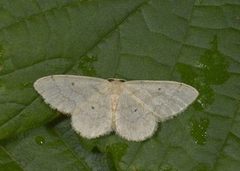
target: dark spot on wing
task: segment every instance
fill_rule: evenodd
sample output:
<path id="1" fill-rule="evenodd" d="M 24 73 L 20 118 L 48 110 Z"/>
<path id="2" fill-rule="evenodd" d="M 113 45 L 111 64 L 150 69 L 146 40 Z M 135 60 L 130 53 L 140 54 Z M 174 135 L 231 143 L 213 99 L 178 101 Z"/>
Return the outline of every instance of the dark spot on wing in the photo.
<path id="1" fill-rule="evenodd" d="M 106 79 L 110 82 L 115 81 L 113 80 L 115 79 L 111 78 Z"/>
<path id="2" fill-rule="evenodd" d="M 127 80 L 115 78 L 108 78 L 107 80 L 110 82 L 116 81 L 121 82 L 125 82 Z"/>
<path id="3" fill-rule="evenodd" d="M 135 107 L 134 112 L 137 112 L 137 108 L 136 109 Z"/>
<path id="4" fill-rule="evenodd" d="M 120 82 L 125 82 L 127 81 L 123 79 L 119 79 Z"/>
<path id="5" fill-rule="evenodd" d="M 161 88 L 158 88 L 159 91 L 161 91 Z"/>
<path id="6" fill-rule="evenodd" d="M 73 86 L 76 84 L 73 82 L 70 84 Z"/>
<path id="7" fill-rule="evenodd" d="M 95 109 L 95 107 L 93 106 L 91 106 L 91 109 Z"/>

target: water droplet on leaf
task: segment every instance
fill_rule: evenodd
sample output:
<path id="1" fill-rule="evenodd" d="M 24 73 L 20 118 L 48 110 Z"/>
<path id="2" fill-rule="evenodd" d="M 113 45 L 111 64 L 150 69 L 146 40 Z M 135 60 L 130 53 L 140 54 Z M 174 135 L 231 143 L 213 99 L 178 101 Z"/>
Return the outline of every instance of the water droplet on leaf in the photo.
<path id="1" fill-rule="evenodd" d="M 196 110 L 201 110 L 205 109 L 208 105 L 212 104 L 214 100 L 214 92 L 212 88 L 211 89 L 211 85 L 223 84 L 224 82 L 228 80 L 229 76 L 230 76 L 228 70 L 229 64 L 224 55 L 219 52 L 218 47 L 217 38 L 216 35 L 211 43 L 210 41 L 211 47 L 211 48 L 205 51 L 201 57 L 200 58 L 196 67 L 184 64 L 178 64 L 177 68 L 181 75 L 182 80 L 186 83 L 190 84 L 198 90 L 200 94 L 197 101 L 194 104 L 194 108 L 198 109 Z"/>
<path id="2" fill-rule="evenodd" d="M 202 66 L 201 69 L 204 75 L 205 79 L 205 81 L 209 83 L 210 84 L 221 84 L 228 80 L 228 79 L 230 75 L 228 71 L 229 64 L 224 55 L 218 50 L 218 45 L 217 38 L 216 35 L 211 43 L 211 49 L 205 51 L 203 55 L 200 58 L 199 62 L 199 66 Z"/>
<path id="3" fill-rule="evenodd" d="M 41 136 L 36 136 L 35 138 L 35 142 L 40 145 L 43 145 L 45 142 L 45 138 Z"/>
<path id="4" fill-rule="evenodd" d="M 95 71 L 93 63 L 97 61 L 97 58 L 96 57 L 91 55 L 86 55 L 88 56 L 82 56 L 80 60 L 79 59 L 79 63 L 78 67 L 82 72 L 85 75 L 92 76 L 96 75 L 96 69 Z"/>
<path id="5" fill-rule="evenodd" d="M 191 131 L 191 135 L 193 138 L 195 143 L 201 145 L 202 145 L 206 144 L 207 136 L 207 129 L 209 125 L 209 120 L 205 118 L 205 119 L 202 118 L 198 120 L 194 119 L 190 121 Z"/>

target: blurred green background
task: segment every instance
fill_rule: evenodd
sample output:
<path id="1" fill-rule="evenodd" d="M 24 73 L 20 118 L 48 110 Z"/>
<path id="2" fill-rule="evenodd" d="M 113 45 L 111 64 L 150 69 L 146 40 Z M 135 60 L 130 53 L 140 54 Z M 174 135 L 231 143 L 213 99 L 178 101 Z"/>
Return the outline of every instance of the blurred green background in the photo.
<path id="1" fill-rule="evenodd" d="M 208 171 L 212 170 L 233 171 L 240 170 L 240 0 L 87 0 L 0 0 L 0 171 L 90 170 L 173 171 Z M 34 90 L 32 84 L 38 78 L 52 74 L 71 74 L 93 76 L 104 78 L 115 77 L 130 80 L 140 79 L 159 80 L 173 80 L 190 84 L 199 90 L 200 96 L 187 110 L 174 119 L 159 124 L 159 128 L 153 137 L 143 142 L 129 142 L 113 134 L 93 140 L 89 140 L 82 138 L 71 129 L 69 118 L 51 109 Z"/>

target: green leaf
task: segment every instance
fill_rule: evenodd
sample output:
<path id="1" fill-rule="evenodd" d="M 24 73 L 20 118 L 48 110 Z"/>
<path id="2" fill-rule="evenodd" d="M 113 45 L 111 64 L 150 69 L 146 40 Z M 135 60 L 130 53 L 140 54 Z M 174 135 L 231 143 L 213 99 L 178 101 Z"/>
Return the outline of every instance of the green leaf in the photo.
<path id="1" fill-rule="evenodd" d="M 48 1 L 16 0 L 9 1 L 3 0 L 0 3 L 0 137 L 0 170 L 160 170 L 165 171 L 184 170 L 205 170 L 240 170 L 240 163 L 240 31 L 240 2 L 236 0 L 223 0 L 219 1 L 201 0 L 189 0 L 185 1 L 169 0 L 100 0 L 52 0 Z M 173 80 L 184 82 L 193 86 L 199 90 L 200 95 L 196 102 L 178 117 L 160 124 L 157 132 L 153 137 L 143 142 L 129 142 L 120 138 L 113 133 L 104 137 L 92 140 L 83 139 L 71 129 L 69 119 L 61 117 L 59 113 L 46 105 L 33 88 L 32 84 L 38 78 L 52 74 L 70 74 L 94 76 L 103 78 L 118 77 L 130 80 L 138 79 Z"/>
<path id="2" fill-rule="evenodd" d="M 100 153 L 93 152 L 85 150 L 83 146 L 80 145 L 81 141 L 80 137 L 74 133 L 70 126 L 69 122 L 63 121 L 54 127 L 50 126 L 41 127 L 25 133 L 17 137 L 7 141 L 6 144 L 3 142 L 5 150 L 12 155 L 7 155 L 3 158 L 11 158 L 19 162 L 18 163 L 19 169 L 14 170 L 91 170 L 91 168 L 102 170 L 107 170 L 107 159 L 105 155 Z M 1 168 L 8 169 L 9 165 L 7 165 L 8 161 L 4 162 Z"/>

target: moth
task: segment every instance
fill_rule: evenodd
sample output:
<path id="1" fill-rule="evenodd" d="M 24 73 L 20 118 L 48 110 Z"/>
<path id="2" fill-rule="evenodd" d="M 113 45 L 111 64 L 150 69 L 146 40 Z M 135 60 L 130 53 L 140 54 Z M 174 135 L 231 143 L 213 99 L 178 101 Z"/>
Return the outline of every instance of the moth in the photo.
<path id="1" fill-rule="evenodd" d="M 71 124 L 74 130 L 83 137 L 91 139 L 92 138 L 96 138 L 114 131 L 122 137 L 130 141 L 142 141 L 152 136 L 156 130 L 159 122 L 169 119 L 185 110 L 197 97 L 199 93 L 196 89 L 189 85 L 183 83 L 172 81 L 160 81 L 142 80 L 128 81 L 120 79 L 104 79 L 92 77 L 71 75 L 51 75 L 39 79 L 34 83 L 34 87 L 39 94 L 43 97 L 44 101 L 54 109 L 58 110 L 64 114 L 71 115 Z"/>

